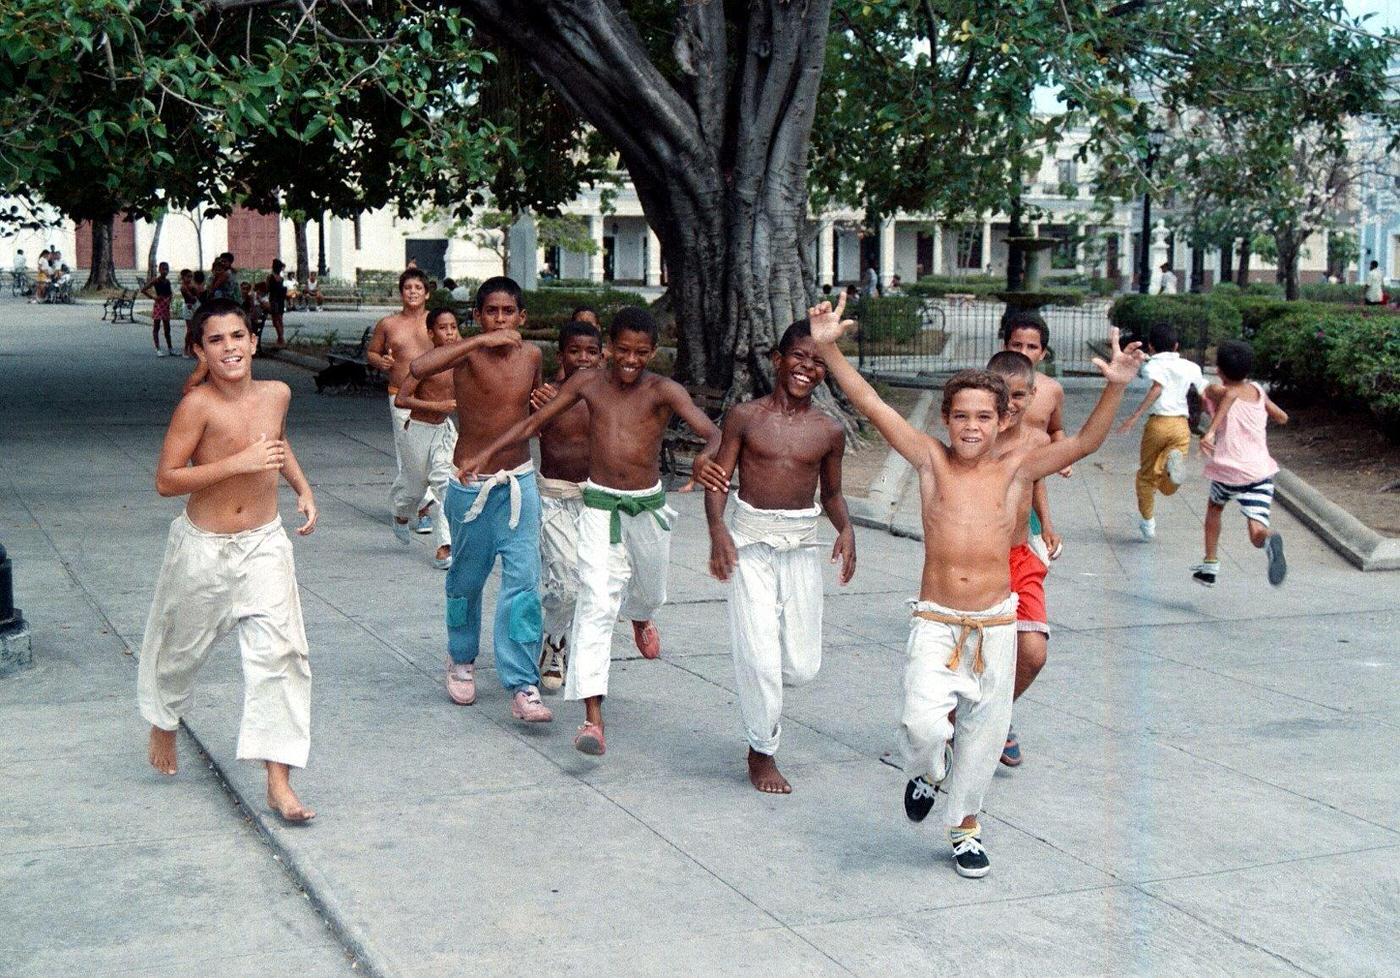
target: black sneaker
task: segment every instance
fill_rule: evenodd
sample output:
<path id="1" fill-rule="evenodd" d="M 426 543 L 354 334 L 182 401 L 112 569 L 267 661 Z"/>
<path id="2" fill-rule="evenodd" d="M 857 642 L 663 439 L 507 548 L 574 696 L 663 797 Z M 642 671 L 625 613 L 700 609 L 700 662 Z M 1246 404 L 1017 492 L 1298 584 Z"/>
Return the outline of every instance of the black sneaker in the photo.
<path id="1" fill-rule="evenodd" d="M 935 784 L 923 776 L 918 776 L 907 783 L 904 794 L 904 806 L 907 817 L 914 822 L 922 822 L 935 807 L 937 790 Z"/>
<path id="2" fill-rule="evenodd" d="M 1194 565 L 1192 579 L 1206 587 L 1215 587 L 1217 579 L 1217 573 L 1219 565 L 1217 561 L 1210 561 Z"/>
<path id="3" fill-rule="evenodd" d="M 1277 533 L 1271 533 L 1266 540 L 1264 548 L 1268 561 L 1268 579 L 1270 584 L 1276 587 L 1282 585 L 1287 573 L 1287 566 L 1285 558 L 1282 537 Z"/>
<path id="4" fill-rule="evenodd" d="M 958 874 L 967 878 L 981 878 L 990 872 L 990 862 L 985 850 L 981 843 L 979 835 L 970 835 L 953 845 L 953 853 L 955 868 Z"/>

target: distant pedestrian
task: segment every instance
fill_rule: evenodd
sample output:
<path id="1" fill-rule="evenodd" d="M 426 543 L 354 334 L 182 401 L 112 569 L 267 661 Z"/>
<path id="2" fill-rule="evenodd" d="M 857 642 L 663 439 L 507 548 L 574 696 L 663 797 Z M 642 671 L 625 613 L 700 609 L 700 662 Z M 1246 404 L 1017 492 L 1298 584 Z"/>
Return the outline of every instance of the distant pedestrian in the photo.
<path id="1" fill-rule="evenodd" d="M 275 259 L 272 263 L 271 270 L 265 281 L 266 290 L 268 298 L 270 319 L 275 330 L 277 347 L 281 348 L 285 345 L 284 336 L 284 317 L 287 301 L 287 291 L 282 274 L 286 264 L 280 259 Z"/>
<path id="2" fill-rule="evenodd" d="M 169 263 L 161 262 L 158 267 L 158 275 L 144 284 L 140 290 L 142 295 L 153 300 L 152 317 L 152 337 L 157 357 L 174 356 L 170 330 L 173 287 L 169 279 Z M 159 340 L 163 328 L 166 350 L 162 351 Z"/>
<path id="3" fill-rule="evenodd" d="M 1201 451 L 1208 456 L 1203 473 L 1211 481 L 1204 525 L 1204 558 L 1193 570 L 1193 579 L 1207 587 L 1215 586 L 1220 568 L 1217 552 L 1223 509 L 1232 500 L 1238 501 L 1245 516 L 1250 543 L 1266 552 L 1269 584 L 1281 585 L 1287 572 L 1281 535 L 1269 529 L 1271 504 L 1274 492 L 1273 477 L 1279 467 L 1269 453 L 1265 429 L 1269 421 L 1287 425 L 1288 414 L 1272 402 L 1261 386 L 1248 378 L 1254 359 L 1252 347 L 1246 341 L 1229 340 L 1220 344 L 1217 354 L 1217 371 L 1223 383 L 1210 384 L 1203 393 L 1215 416 L 1201 443 Z"/>
<path id="4" fill-rule="evenodd" d="M 1367 276 L 1364 300 L 1365 305 L 1383 305 L 1385 301 L 1384 276 L 1380 269 L 1378 260 L 1371 260 Z"/>

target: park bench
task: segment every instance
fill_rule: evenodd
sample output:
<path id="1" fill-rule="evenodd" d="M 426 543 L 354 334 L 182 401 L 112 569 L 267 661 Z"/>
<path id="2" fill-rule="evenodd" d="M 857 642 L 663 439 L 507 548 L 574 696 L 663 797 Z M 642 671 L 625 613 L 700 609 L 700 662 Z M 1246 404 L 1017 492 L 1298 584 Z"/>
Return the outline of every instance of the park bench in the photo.
<path id="1" fill-rule="evenodd" d="M 311 305 L 312 297 L 305 289 L 300 290 L 295 301 L 297 310 L 305 311 L 318 311 L 329 306 L 341 306 L 350 307 L 357 311 L 361 310 L 365 296 L 363 290 L 356 287 L 319 284 L 320 304 L 314 307 Z"/>
<path id="2" fill-rule="evenodd" d="M 381 388 L 385 382 L 383 375 L 377 370 L 370 367 L 367 357 L 367 348 L 373 333 L 373 327 L 367 327 L 357 344 L 338 344 L 331 346 L 326 355 L 328 366 L 317 374 L 315 380 L 318 394 L 324 392 L 326 388 L 336 388 L 356 391 Z"/>
<path id="3" fill-rule="evenodd" d="M 707 442 L 678 416 L 673 416 L 663 436 L 661 452 L 661 467 L 664 480 L 672 484 L 690 478 L 690 460 L 706 447 Z M 686 390 L 693 403 L 719 425 L 725 401 L 725 391 L 701 385 L 686 385 Z"/>
<path id="4" fill-rule="evenodd" d="M 138 293 L 135 289 L 123 287 L 119 295 L 114 297 L 109 297 L 104 301 L 102 319 L 107 320 L 110 314 L 110 321 L 114 324 L 121 322 L 129 322 L 134 323 L 134 303 Z"/>

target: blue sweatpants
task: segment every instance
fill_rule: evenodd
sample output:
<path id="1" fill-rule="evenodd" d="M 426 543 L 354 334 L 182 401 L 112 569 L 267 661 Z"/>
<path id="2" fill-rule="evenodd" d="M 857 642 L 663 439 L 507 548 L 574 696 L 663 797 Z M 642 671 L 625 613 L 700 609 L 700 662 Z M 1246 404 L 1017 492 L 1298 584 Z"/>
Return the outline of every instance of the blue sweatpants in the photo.
<path id="1" fill-rule="evenodd" d="M 464 484 L 450 479 L 444 508 L 451 532 L 452 564 L 446 575 L 446 620 L 450 658 L 457 663 L 473 663 L 479 654 L 483 588 L 498 555 L 501 559 L 501 582 L 493 625 L 494 662 L 502 685 L 511 692 L 539 682 L 538 663 L 541 635 L 539 527 L 540 523 L 540 501 L 534 472 L 517 475 L 520 494 L 519 525 L 513 530 L 509 528 L 511 486 L 494 485 L 480 514 L 470 522 L 463 522 L 484 486 Z"/>

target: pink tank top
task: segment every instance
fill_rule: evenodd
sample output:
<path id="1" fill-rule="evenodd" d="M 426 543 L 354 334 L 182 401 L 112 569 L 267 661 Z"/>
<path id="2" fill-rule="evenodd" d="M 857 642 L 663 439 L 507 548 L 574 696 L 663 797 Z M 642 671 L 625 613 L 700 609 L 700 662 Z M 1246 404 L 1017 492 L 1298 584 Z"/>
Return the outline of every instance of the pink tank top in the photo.
<path id="1" fill-rule="evenodd" d="M 1250 382 L 1259 395 L 1253 403 L 1240 398 L 1235 399 L 1216 433 L 1216 448 L 1213 456 L 1209 458 L 1204 467 L 1204 474 L 1208 479 L 1228 485 L 1247 485 L 1272 477 L 1280 468 L 1269 453 L 1266 438 L 1267 413 L 1265 405 L 1267 396 L 1260 385 Z"/>

